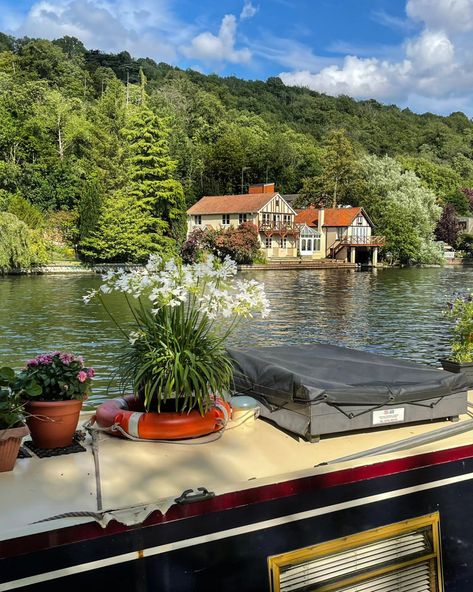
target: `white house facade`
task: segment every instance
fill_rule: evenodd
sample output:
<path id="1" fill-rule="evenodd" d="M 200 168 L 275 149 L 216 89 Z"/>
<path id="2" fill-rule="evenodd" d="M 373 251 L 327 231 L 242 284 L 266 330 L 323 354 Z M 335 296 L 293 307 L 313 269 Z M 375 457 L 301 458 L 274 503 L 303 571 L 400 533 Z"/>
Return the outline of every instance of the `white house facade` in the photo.
<path id="1" fill-rule="evenodd" d="M 209 227 L 214 229 L 236 227 L 245 222 L 250 222 L 257 227 L 261 248 L 268 259 L 276 258 L 297 257 L 299 247 L 299 230 L 295 223 L 296 212 L 274 189 L 274 183 L 250 186 L 247 194 L 217 196 L 205 196 L 187 210 L 188 222 L 188 235 L 197 228 Z"/>

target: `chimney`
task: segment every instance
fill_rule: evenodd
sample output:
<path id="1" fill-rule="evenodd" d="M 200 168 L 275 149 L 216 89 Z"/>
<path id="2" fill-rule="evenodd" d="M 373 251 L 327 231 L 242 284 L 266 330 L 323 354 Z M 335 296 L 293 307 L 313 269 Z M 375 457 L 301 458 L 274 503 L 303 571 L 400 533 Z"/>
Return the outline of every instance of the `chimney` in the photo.
<path id="1" fill-rule="evenodd" d="M 270 193 L 274 193 L 275 191 L 275 183 L 264 183 L 260 184 L 250 185 L 248 189 L 248 193 L 251 194 Z"/>
<path id="2" fill-rule="evenodd" d="M 320 208 L 318 212 L 318 230 L 321 234 L 322 232 L 322 228 L 324 224 L 324 215 L 325 213 L 324 208 Z"/>

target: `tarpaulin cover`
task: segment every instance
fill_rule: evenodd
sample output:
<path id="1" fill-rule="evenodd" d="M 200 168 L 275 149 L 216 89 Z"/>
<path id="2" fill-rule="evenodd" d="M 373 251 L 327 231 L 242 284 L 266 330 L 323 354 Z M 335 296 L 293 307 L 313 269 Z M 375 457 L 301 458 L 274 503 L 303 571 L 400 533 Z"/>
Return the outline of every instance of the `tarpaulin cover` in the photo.
<path id="1" fill-rule="evenodd" d="M 334 405 L 379 405 L 409 402 L 435 398 L 467 390 L 468 382 L 462 374 L 455 374 L 416 363 L 356 350 L 323 344 L 266 347 L 251 349 L 228 349 L 234 363 L 234 378 L 236 390 L 262 396 L 268 403 L 278 406 L 291 401 L 310 404 L 323 403 Z"/>

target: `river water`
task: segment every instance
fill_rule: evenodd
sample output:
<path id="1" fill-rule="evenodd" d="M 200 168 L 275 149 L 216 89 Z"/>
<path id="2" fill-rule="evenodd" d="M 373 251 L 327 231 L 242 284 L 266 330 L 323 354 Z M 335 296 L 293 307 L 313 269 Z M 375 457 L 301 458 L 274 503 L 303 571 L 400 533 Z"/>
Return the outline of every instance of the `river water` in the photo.
<path id="1" fill-rule="evenodd" d="M 473 268 L 448 267 L 423 269 L 383 269 L 368 271 L 338 270 L 244 271 L 244 277 L 253 277 L 265 283 L 272 311 L 266 320 L 244 320 L 230 340 L 231 345 L 246 346 L 319 342 L 337 344 L 432 364 L 448 350 L 448 322 L 442 317 L 445 306 L 455 293 L 473 288 Z M 108 394 L 116 395 L 114 374 L 122 340 L 115 327 L 98 302 L 83 304 L 82 295 L 100 284 L 100 278 L 92 275 L 63 275 L 11 276 L 0 278 L 0 366 L 21 367 L 27 359 L 43 351 L 61 350 L 83 355 L 88 366 L 94 366 L 97 372 L 94 382 L 94 400 L 98 401 Z M 113 313 L 123 320 L 128 319 L 126 307 L 119 297 L 113 297 L 110 302 Z"/>

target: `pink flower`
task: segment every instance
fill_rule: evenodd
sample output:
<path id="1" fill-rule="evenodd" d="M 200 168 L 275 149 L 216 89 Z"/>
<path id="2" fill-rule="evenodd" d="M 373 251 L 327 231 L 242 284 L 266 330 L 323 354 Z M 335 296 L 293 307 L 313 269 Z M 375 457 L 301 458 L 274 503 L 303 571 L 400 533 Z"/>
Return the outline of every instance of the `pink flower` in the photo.
<path id="1" fill-rule="evenodd" d="M 93 378 L 95 374 L 95 372 L 94 367 L 93 369 L 92 367 L 87 370 L 87 375 L 89 378 Z"/>
<path id="2" fill-rule="evenodd" d="M 38 360 L 36 359 L 30 359 L 29 361 L 28 359 L 26 363 L 27 367 L 33 367 L 38 365 Z"/>
<path id="3" fill-rule="evenodd" d="M 63 364 L 68 365 L 75 360 L 73 354 L 69 353 L 62 353 L 64 354 L 60 354 L 60 359 Z"/>
<path id="4" fill-rule="evenodd" d="M 41 354 L 36 357 L 36 362 L 37 360 L 38 364 L 43 364 L 48 365 L 52 363 L 52 356 L 49 354 Z"/>
<path id="5" fill-rule="evenodd" d="M 86 372 L 82 370 L 77 374 L 77 379 L 81 382 L 83 383 L 84 382 L 87 380 L 88 376 L 87 372 Z"/>

